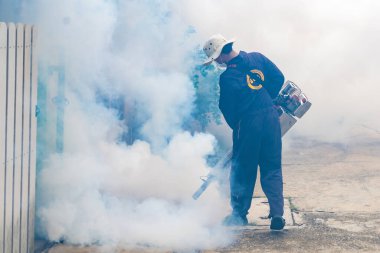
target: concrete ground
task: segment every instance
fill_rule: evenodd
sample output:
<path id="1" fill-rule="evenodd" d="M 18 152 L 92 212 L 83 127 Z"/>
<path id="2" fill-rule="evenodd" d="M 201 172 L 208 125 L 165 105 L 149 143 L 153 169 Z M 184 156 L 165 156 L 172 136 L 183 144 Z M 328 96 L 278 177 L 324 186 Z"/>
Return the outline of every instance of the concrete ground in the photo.
<path id="1" fill-rule="evenodd" d="M 256 229 L 236 230 L 236 241 L 226 248 L 216 250 L 220 252 L 380 252 L 380 133 L 366 128 L 359 128 L 346 144 L 332 144 L 303 140 L 286 147 L 285 146 L 283 159 L 284 191 L 286 198 L 290 200 L 290 208 L 294 217 L 298 217 L 298 224 L 304 224 L 297 229 L 289 225 L 283 232 L 272 232 L 267 229 Z M 255 196 L 264 196 L 257 186 Z"/>
<path id="2" fill-rule="evenodd" d="M 355 134 L 346 145 L 330 144 L 312 141 L 302 140 L 284 148 L 283 170 L 284 178 L 284 190 L 287 206 L 287 228 L 282 232 L 271 232 L 268 228 L 268 220 L 263 219 L 260 215 L 265 216 L 266 205 L 264 196 L 257 184 L 253 209 L 256 208 L 255 217 L 250 217 L 251 226 L 246 227 L 232 228 L 235 236 L 234 242 L 226 248 L 203 250 L 207 252 L 380 252 L 380 133 L 374 130 L 362 128 L 360 132 Z M 96 247 L 80 248 L 62 245 L 57 245 L 46 251 L 51 253 L 72 252 L 97 252 Z M 150 252 L 159 252 L 159 250 L 151 249 L 143 251 Z M 138 252 L 137 250 L 122 251 L 118 252 Z"/>

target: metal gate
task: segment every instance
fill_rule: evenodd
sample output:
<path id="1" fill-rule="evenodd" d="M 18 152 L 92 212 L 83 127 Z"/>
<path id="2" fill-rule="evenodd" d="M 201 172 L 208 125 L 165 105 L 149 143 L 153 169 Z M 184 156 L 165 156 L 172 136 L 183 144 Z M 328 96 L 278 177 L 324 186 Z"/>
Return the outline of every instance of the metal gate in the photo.
<path id="1" fill-rule="evenodd" d="M 32 253 L 34 245 L 35 188 L 36 160 L 36 124 L 37 82 L 36 39 L 36 30 L 32 25 L 0 23 L 0 167 L 0 253 L 28 252 Z"/>

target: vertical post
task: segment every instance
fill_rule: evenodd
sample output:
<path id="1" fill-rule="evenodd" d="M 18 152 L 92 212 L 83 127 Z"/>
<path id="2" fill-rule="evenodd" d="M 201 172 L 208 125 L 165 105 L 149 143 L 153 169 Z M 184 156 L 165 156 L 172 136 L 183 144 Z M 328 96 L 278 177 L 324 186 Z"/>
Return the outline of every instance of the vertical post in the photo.
<path id="1" fill-rule="evenodd" d="M 15 116 L 14 118 L 15 106 L 15 99 L 16 65 L 16 28 L 14 24 L 10 23 L 8 26 L 8 42 L 7 65 L 7 70 L 6 115 L 6 144 L 5 183 L 5 211 L 4 215 L 5 223 L 5 244 L 4 251 L 7 253 L 13 252 L 13 190 L 14 148 Z"/>
<path id="2" fill-rule="evenodd" d="M 21 230 L 21 252 L 23 253 L 27 252 L 28 248 L 28 227 L 27 225 L 29 217 L 28 212 L 29 206 L 28 202 L 29 190 L 29 171 L 30 163 L 29 159 L 30 145 L 30 127 L 29 123 L 30 105 L 30 92 L 31 82 L 30 73 L 31 65 L 30 67 L 31 58 L 30 54 L 31 38 L 31 28 L 28 24 L 25 27 L 25 34 L 24 43 L 25 47 L 24 56 L 24 67 L 23 65 L 24 74 L 23 99 L 24 103 L 23 108 L 23 146 L 22 169 L 22 178 L 21 205 L 21 221 L 22 225 Z"/>
<path id="3" fill-rule="evenodd" d="M 5 210 L 5 162 L 6 161 L 5 154 L 5 146 L 6 126 L 5 128 L 6 120 L 6 90 L 7 52 L 7 27 L 5 23 L 0 23 L 0 67 L 0 86 L 0 252 L 3 253 L 5 245 L 5 235 L 4 231 L 5 227 L 5 222 L 4 218 Z"/>
<path id="4" fill-rule="evenodd" d="M 38 79 L 37 74 L 37 52 L 36 47 L 37 31 L 37 27 L 32 27 L 31 30 L 32 43 L 31 54 L 31 62 L 32 66 L 31 71 L 31 90 L 30 123 L 30 151 L 29 156 L 30 158 L 29 178 L 29 190 L 30 188 L 28 199 L 29 205 L 28 234 L 28 253 L 33 253 L 34 245 L 34 238 L 35 198 L 36 176 L 36 156 L 37 120 L 37 116 L 36 112 L 37 102 Z"/>
<path id="5" fill-rule="evenodd" d="M 23 182 L 22 179 L 22 135 L 23 127 L 22 123 L 23 103 L 23 78 L 24 74 L 23 70 L 24 58 L 24 24 L 17 24 L 16 29 L 16 74 L 15 97 L 15 110 L 14 123 L 15 127 L 14 138 L 14 152 L 13 161 L 14 159 L 13 168 L 13 253 L 20 253 L 20 239 L 21 215 L 21 191 Z"/>
<path id="6" fill-rule="evenodd" d="M 57 79 L 54 84 L 52 84 L 49 90 L 50 96 L 56 95 L 50 100 L 56 105 L 55 110 L 52 109 L 51 113 L 49 113 L 49 117 L 56 122 L 54 131 L 55 137 L 55 147 L 57 153 L 63 153 L 64 147 L 64 115 L 65 107 L 67 104 L 67 100 L 65 97 L 65 72 L 62 66 L 57 65 L 50 67 L 49 72 L 53 77 Z M 51 138 L 54 139 L 53 135 Z M 55 124 L 51 124 L 52 126 Z"/>
<path id="7" fill-rule="evenodd" d="M 64 140 L 63 142 L 64 136 L 64 108 L 66 104 L 65 93 L 65 80 L 64 71 L 61 66 L 58 70 L 58 92 L 57 96 L 58 100 L 56 104 L 57 106 L 57 130 L 56 128 L 57 133 L 56 148 L 57 153 L 63 153 L 64 147 Z"/>

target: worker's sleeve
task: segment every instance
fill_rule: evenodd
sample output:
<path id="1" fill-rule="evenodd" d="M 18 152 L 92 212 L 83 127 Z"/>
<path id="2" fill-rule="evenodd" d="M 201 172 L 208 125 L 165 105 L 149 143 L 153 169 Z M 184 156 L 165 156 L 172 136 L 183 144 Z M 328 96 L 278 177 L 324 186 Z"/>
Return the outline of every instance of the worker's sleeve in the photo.
<path id="1" fill-rule="evenodd" d="M 276 98 L 280 91 L 284 82 L 284 76 L 283 74 L 278 68 L 275 64 L 266 57 L 264 55 L 260 54 L 264 69 L 265 75 L 264 87 L 266 88 L 270 95 L 272 99 Z"/>
<path id="2" fill-rule="evenodd" d="M 219 107 L 228 125 L 233 129 L 235 125 L 236 117 L 236 86 L 234 82 L 233 78 L 225 78 L 221 76 L 219 81 L 220 89 Z"/>

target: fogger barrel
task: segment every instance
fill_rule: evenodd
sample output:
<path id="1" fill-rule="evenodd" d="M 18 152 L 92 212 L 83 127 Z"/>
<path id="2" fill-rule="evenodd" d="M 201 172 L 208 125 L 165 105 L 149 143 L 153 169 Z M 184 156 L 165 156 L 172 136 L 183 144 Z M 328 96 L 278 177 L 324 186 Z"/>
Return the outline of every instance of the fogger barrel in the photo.
<path id="1" fill-rule="evenodd" d="M 192 196 L 194 200 L 198 199 L 213 181 L 217 180 L 222 176 L 216 173 L 210 173 L 209 175 L 205 177 L 200 177 L 203 182 L 199 189 Z M 218 162 L 213 169 L 223 174 L 223 170 L 231 165 L 230 164 L 232 157 L 232 150 L 229 150 Z"/>

